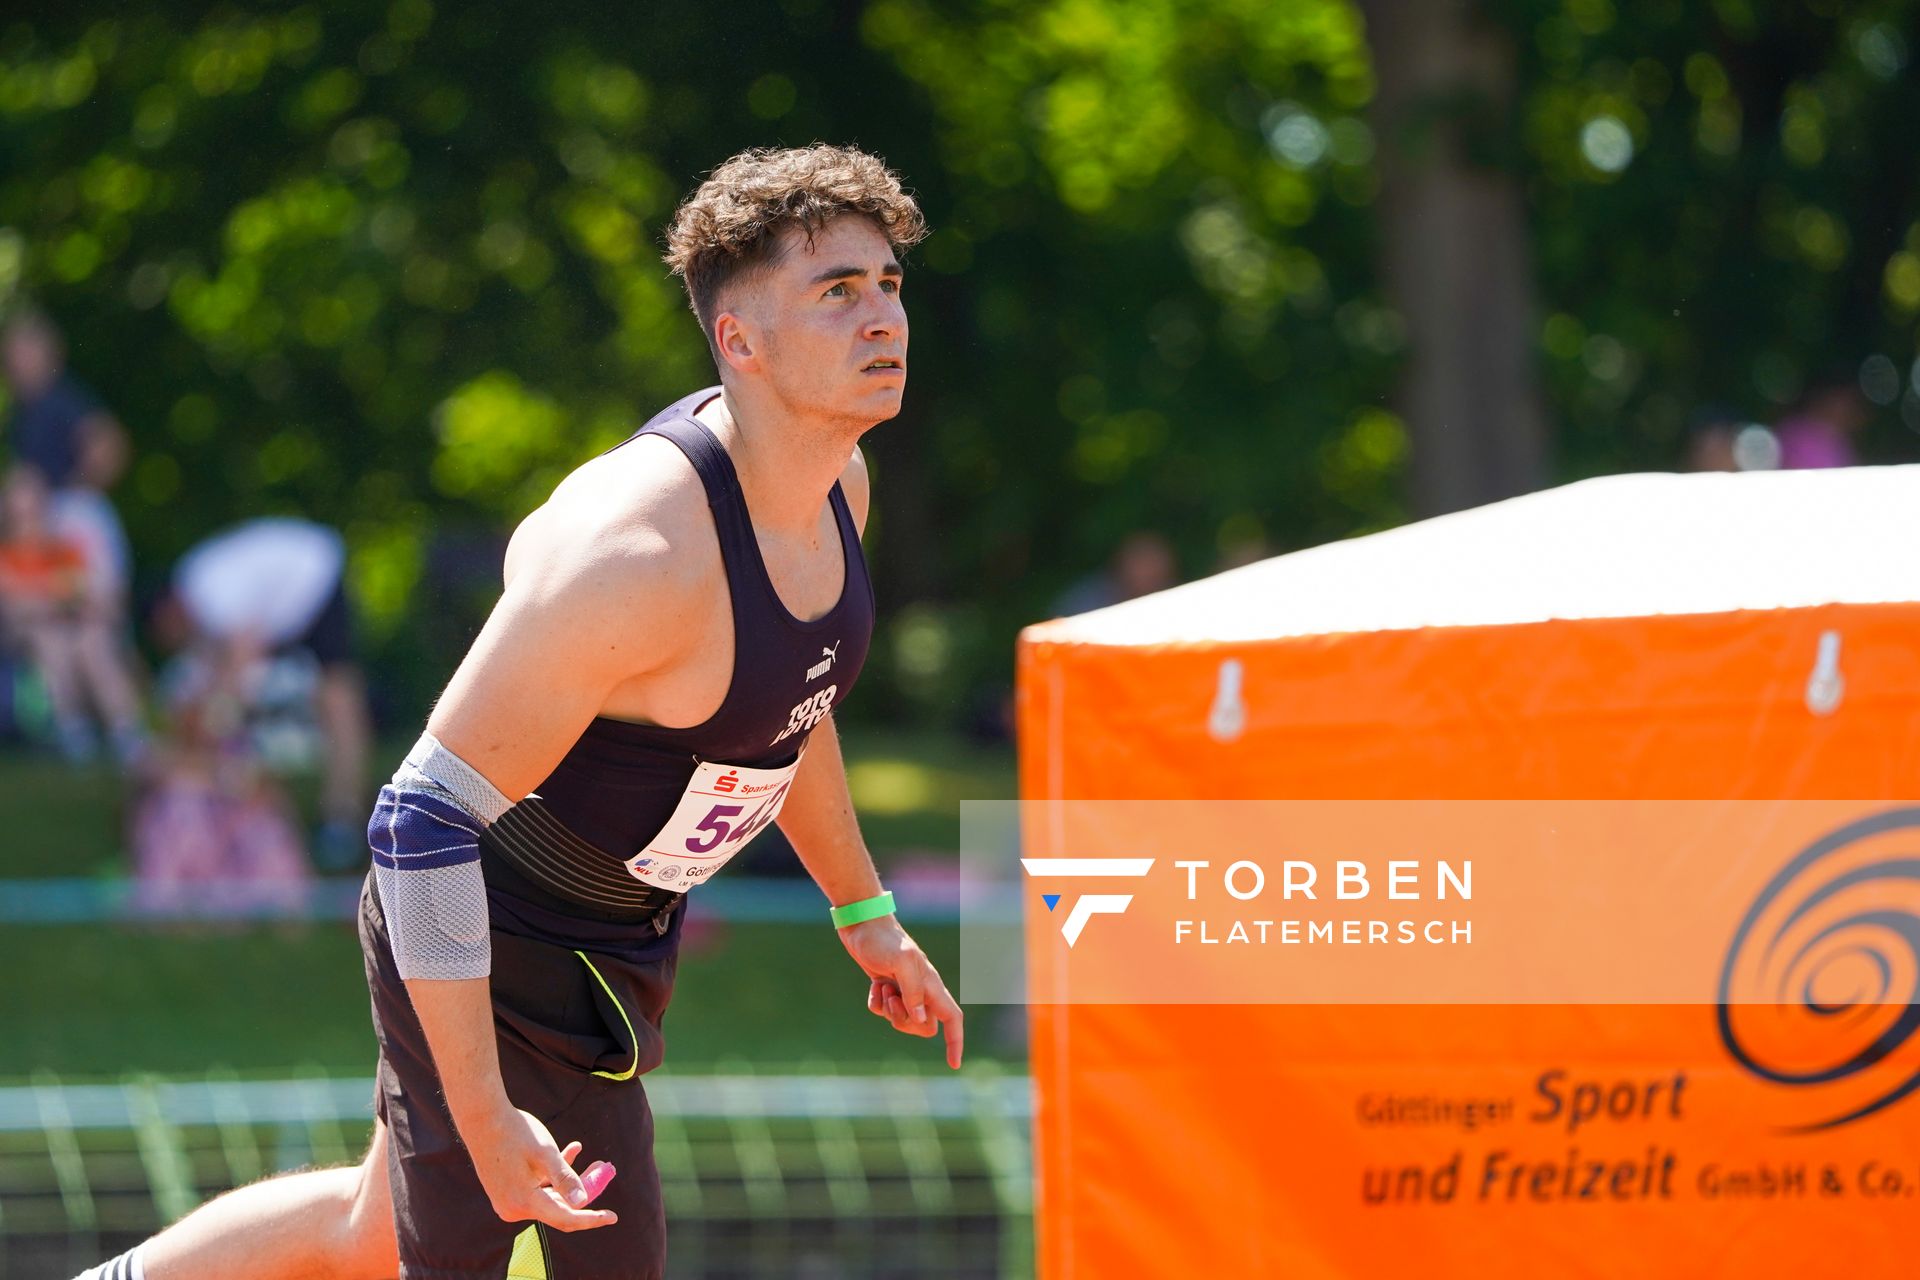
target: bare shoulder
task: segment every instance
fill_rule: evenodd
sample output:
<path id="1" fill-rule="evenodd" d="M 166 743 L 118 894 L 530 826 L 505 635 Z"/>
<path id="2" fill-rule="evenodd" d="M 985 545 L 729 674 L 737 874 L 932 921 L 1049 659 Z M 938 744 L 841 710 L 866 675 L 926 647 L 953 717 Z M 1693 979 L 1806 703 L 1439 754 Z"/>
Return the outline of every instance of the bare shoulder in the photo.
<path id="1" fill-rule="evenodd" d="M 839 481 L 857 528 L 864 534 L 870 506 L 870 484 L 867 466 L 863 453 L 856 444 L 840 477 Z"/>
<path id="2" fill-rule="evenodd" d="M 547 501 L 520 524 L 510 542 L 504 567 L 509 591 L 537 601 L 563 602 L 581 627 L 610 626 L 629 633 L 671 632 L 708 599 L 715 576 L 724 574 L 703 487 L 687 457 L 668 440 L 648 435 L 583 465 L 561 481 Z"/>

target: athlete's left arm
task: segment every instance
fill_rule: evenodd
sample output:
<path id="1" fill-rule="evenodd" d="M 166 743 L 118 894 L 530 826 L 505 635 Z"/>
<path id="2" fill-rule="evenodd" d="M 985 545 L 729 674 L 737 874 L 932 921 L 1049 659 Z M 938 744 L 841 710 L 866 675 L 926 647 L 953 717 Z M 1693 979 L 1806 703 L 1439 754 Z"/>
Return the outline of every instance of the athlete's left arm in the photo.
<path id="1" fill-rule="evenodd" d="M 855 817 L 833 718 L 829 714 L 811 732 L 804 757 L 777 820 L 807 870 L 835 907 L 878 896 L 883 891 Z M 841 942 L 870 979 L 868 1009 L 903 1033 L 930 1038 L 944 1025 L 948 1064 L 956 1070 L 961 1064 L 964 1039 L 962 1012 L 933 965 L 892 914 L 839 929 Z"/>
<path id="2" fill-rule="evenodd" d="M 805 756 L 777 820 L 806 867 L 835 906 L 879 895 L 881 886 L 855 817 L 833 717 L 829 714 L 812 731 Z M 868 1009 L 904 1033 L 930 1038 L 944 1024 L 949 1065 L 957 1069 L 963 1057 L 963 1015 L 934 967 L 892 915 L 839 930 L 843 944 L 870 979 Z M 868 474 L 864 458 L 856 446 L 839 481 L 857 526 L 864 533 L 869 504 Z"/>

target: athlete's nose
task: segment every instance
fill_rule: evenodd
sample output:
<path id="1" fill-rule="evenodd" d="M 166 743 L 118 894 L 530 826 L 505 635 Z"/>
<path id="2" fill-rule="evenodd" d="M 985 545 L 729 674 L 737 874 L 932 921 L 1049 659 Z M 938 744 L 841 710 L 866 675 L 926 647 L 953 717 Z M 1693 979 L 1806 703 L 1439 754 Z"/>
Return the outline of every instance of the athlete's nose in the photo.
<path id="1" fill-rule="evenodd" d="M 907 330 L 904 309 L 896 298 L 882 294 L 876 308 L 870 315 L 863 329 L 863 336 L 872 339 L 904 338 Z"/>

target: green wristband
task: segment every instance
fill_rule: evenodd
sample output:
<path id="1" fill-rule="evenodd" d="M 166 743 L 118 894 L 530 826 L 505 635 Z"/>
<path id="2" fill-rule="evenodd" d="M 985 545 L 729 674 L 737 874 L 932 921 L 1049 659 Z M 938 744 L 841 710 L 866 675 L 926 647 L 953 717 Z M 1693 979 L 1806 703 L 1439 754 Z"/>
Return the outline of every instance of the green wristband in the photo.
<path id="1" fill-rule="evenodd" d="M 890 892 L 883 892 L 877 896 L 833 908 L 830 913 L 835 928 L 843 928 L 893 914 L 895 910 L 894 895 Z"/>

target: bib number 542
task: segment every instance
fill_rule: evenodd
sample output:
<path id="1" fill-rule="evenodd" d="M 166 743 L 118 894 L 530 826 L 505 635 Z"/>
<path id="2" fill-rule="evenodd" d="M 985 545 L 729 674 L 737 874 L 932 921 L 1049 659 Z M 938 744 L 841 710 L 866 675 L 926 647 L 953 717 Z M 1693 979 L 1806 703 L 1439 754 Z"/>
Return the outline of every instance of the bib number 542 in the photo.
<path id="1" fill-rule="evenodd" d="M 777 814 L 790 782 L 763 800 L 750 816 L 736 826 L 728 821 L 745 811 L 743 805 L 715 804 L 694 829 L 705 835 L 688 838 L 684 843 L 689 853 L 708 854 L 723 844 L 735 845 L 743 843 L 761 830 Z"/>

